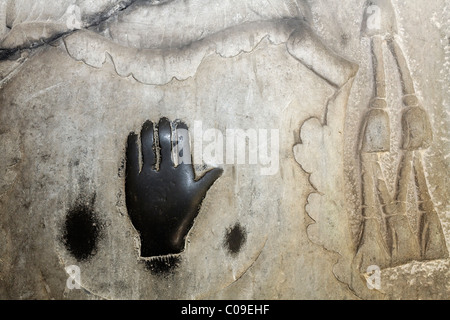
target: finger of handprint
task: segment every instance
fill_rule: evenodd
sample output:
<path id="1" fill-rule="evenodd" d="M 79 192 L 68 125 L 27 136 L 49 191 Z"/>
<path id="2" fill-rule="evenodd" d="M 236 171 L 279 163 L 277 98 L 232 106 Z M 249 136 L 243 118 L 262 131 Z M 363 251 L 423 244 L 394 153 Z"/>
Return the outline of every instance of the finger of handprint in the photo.
<path id="1" fill-rule="evenodd" d="M 159 140 L 159 144 L 161 149 L 160 170 L 166 168 L 173 166 L 172 155 L 171 157 L 172 149 L 172 138 L 170 121 L 166 118 L 161 118 L 158 125 Z"/>
<path id="2" fill-rule="evenodd" d="M 185 178 L 189 181 L 194 181 L 195 177 L 194 168 L 193 169 L 192 158 L 190 148 L 189 134 L 187 125 L 183 121 L 178 121 L 176 127 L 176 141 L 177 149 L 176 147 L 177 166 L 177 170 L 184 173 Z"/>
<path id="3" fill-rule="evenodd" d="M 222 175 L 223 171 L 223 169 L 219 168 L 215 168 L 205 173 L 202 178 L 197 181 L 196 184 L 198 185 L 199 191 L 200 192 L 206 193 L 213 183 Z"/>
<path id="4" fill-rule="evenodd" d="M 137 135 L 133 132 L 131 132 L 128 136 L 127 142 L 126 153 L 126 176 L 129 177 L 137 176 L 138 175 L 140 170 L 139 165 L 139 151 L 137 143 L 137 139 L 138 139 Z"/>
<path id="5" fill-rule="evenodd" d="M 143 167 L 151 168 L 155 163 L 155 155 L 153 147 L 154 147 L 154 132 L 153 123 L 148 120 L 142 125 L 141 135 L 141 139 L 142 159 Z"/>

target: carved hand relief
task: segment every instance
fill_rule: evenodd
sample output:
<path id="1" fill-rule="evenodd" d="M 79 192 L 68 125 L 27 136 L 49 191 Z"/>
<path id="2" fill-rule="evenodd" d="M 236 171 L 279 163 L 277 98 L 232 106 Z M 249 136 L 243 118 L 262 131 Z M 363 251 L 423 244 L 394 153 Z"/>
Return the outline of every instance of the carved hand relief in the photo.
<path id="1" fill-rule="evenodd" d="M 146 85 L 166 85 L 175 79 L 181 81 L 195 77 L 201 65 L 207 57 L 216 55 L 222 58 L 233 58 L 245 53 L 251 53 L 267 41 L 272 46 L 283 46 L 289 55 L 303 64 L 335 89 L 343 86 L 356 74 L 357 66 L 332 52 L 318 38 L 304 20 L 308 21 L 310 15 L 305 4 L 296 2 L 283 7 L 284 16 L 293 18 L 278 20 L 274 11 L 268 9 L 264 20 L 250 8 L 260 3 L 255 2 L 244 5 L 240 4 L 233 8 L 229 8 L 231 16 L 237 15 L 237 19 L 225 19 L 218 24 L 208 20 L 206 25 L 188 24 L 184 26 L 194 32 L 187 34 L 177 27 L 171 25 L 182 10 L 171 13 L 161 21 L 161 25 L 147 25 L 144 21 L 151 21 L 169 9 L 163 7 L 148 11 L 142 9 L 149 6 L 141 3 L 131 7 L 115 18 L 107 21 L 93 31 L 80 31 L 64 38 L 64 45 L 71 57 L 96 68 L 102 68 L 108 60 L 113 63 L 115 72 L 122 77 L 131 77 Z M 186 236 L 193 223 L 207 188 L 213 182 L 206 179 L 204 190 L 197 193 L 180 189 L 191 184 L 184 171 L 179 169 L 171 173 L 165 169 L 161 171 L 144 164 L 139 174 L 131 172 L 129 164 L 136 160 L 137 151 L 132 148 L 136 143 L 137 136 L 130 136 L 127 146 L 127 152 L 134 152 L 133 156 L 127 153 L 126 185 L 127 209 L 133 224 L 139 233 L 141 257 L 148 258 L 153 269 L 155 260 L 162 260 L 155 269 L 160 269 L 165 263 L 173 266 L 175 255 L 184 250 Z M 143 143 L 148 140 L 141 132 L 142 159 L 152 151 Z M 167 152 L 165 157 L 161 156 L 161 164 L 169 162 Z M 161 32 L 158 28 L 164 28 L 164 37 L 155 36 Z M 248 13 L 241 16 L 236 13 L 244 11 Z M 180 177 L 176 179 L 175 172 L 179 172 Z M 260 251 L 255 251 L 255 255 L 259 257 Z M 142 29 L 143 22 L 148 28 Z M 187 165 L 188 171 L 194 169 Z M 196 183 L 201 186 L 202 179 Z M 217 168 L 208 174 L 213 174 Z"/>
<path id="2" fill-rule="evenodd" d="M 432 274 L 429 286 L 448 274 L 448 215 L 445 211 L 445 186 L 437 186 L 436 168 L 445 168 L 445 159 L 436 150 L 443 146 L 442 124 L 437 123 L 438 102 L 429 98 L 424 74 L 411 67 L 413 51 L 403 41 L 402 20 L 389 0 L 368 1 L 363 9 L 343 1 L 338 11 L 327 7 L 338 5 L 297 0 L 203 1 L 74 1 L 48 2 L 19 0 L 0 3 L 0 141 L 4 147 L 0 185 L 0 230 L 6 240 L 0 251 L 0 297 L 46 297 L 124 299 L 245 298 L 399 298 L 394 279 L 425 273 Z M 13 281 L 11 270 L 24 275 L 23 280 Z M 42 248 L 38 258 L 29 248 Z M 435 289 L 440 298 L 449 289 Z"/>

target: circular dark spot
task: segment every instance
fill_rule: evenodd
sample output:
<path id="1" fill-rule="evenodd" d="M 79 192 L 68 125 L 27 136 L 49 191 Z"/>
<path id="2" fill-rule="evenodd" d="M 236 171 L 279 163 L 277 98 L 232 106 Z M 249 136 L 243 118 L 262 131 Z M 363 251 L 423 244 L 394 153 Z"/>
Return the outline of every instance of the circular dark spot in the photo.
<path id="1" fill-rule="evenodd" d="M 166 256 L 162 257 L 155 257 L 150 260 L 145 260 L 145 264 L 148 271 L 149 270 L 152 274 L 159 275 L 166 275 L 172 272 L 173 270 L 179 266 L 180 261 L 180 257 L 178 256 Z"/>
<path id="2" fill-rule="evenodd" d="M 246 240 L 246 233 L 245 228 L 244 228 L 238 223 L 237 223 L 232 227 L 228 228 L 225 235 L 224 244 L 225 247 L 231 255 L 236 255 L 240 250 Z"/>
<path id="3" fill-rule="evenodd" d="M 100 231 L 100 228 L 93 205 L 94 200 L 87 204 L 78 202 L 67 214 L 63 232 L 63 242 L 67 249 L 78 261 L 82 261 L 86 260 L 95 254 Z"/>

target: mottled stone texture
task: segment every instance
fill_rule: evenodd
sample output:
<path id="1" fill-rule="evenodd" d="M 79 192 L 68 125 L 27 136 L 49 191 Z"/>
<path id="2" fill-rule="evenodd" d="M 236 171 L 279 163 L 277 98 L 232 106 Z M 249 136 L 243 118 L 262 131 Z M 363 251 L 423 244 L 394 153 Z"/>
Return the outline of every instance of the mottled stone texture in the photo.
<path id="1" fill-rule="evenodd" d="M 0 0 L 0 299 L 450 299 L 449 106 L 449 9 L 447 1 L 362 0 L 354 1 L 260 0 L 238 1 L 193 0 L 151 1 L 52 1 Z M 77 266 L 81 276 L 71 282 L 68 266 Z"/>

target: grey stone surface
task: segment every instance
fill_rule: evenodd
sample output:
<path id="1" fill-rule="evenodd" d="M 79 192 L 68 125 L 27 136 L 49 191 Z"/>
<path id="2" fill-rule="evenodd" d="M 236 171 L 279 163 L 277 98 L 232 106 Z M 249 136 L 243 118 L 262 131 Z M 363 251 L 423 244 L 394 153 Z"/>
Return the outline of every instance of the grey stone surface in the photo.
<path id="1" fill-rule="evenodd" d="M 178 1 L 2 1 L 0 7 L 0 146 L 0 299 L 450 299 L 449 250 L 450 246 L 448 101 L 449 97 L 449 10 L 447 1 L 299 1 Z M 154 257 L 141 257 L 141 238 L 127 211 L 127 138 L 132 131 L 139 135 L 146 119 L 156 123 L 162 118 L 184 121 L 189 128 L 194 170 L 198 180 L 214 167 L 224 171 L 207 192 L 180 253 Z M 227 159 L 233 129 L 246 130 L 248 151 Z M 68 266 L 80 267 L 79 289 L 68 287 Z M 86 247 L 74 248 L 71 241 L 80 241 Z M 73 216 L 80 218 L 79 223 L 69 224 Z M 222 148 L 211 150 L 223 138 Z M 260 142 L 252 148 L 252 137 Z M 203 133 L 202 148 L 197 142 Z M 245 153 L 243 164 L 237 161 Z"/>

